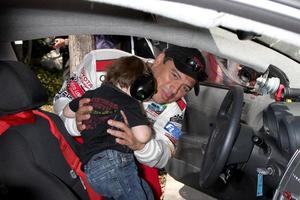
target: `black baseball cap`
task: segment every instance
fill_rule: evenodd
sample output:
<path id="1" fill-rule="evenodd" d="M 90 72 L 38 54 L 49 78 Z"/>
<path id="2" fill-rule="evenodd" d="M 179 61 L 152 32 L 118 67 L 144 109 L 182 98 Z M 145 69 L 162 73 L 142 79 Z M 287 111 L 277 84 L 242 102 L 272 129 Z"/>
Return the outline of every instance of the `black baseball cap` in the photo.
<path id="1" fill-rule="evenodd" d="M 199 81 L 203 81 L 207 79 L 207 75 L 205 71 L 206 66 L 204 57 L 201 52 L 197 49 L 193 48 L 182 47 L 174 45 L 169 45 L 169 46 L 165 51 L 165 56 L 172 59 L 174 63 L 176 68 L 181 72 L 195 79 L 196 81 L 194 88 L 195 94 L 198 95 L 199 91 Z"/>

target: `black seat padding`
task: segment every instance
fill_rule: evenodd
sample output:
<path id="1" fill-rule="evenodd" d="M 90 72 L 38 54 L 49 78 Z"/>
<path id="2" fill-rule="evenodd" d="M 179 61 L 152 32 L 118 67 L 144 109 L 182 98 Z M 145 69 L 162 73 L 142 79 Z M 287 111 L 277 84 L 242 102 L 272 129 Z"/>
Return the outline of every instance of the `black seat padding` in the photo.
<path id="1" fill-rule="evenodd" d="M 46 103 L 48 98 L 47 92 L 38 79 L 30 69 L 22 63 L 13 61 L 0 61 L 0 116 L 11 113 L 15 113 L 33 108 L 36 108 Z"/>
<path id="2" fill-rule="evenodd" d="M 37 115 L 35 123 L 12 126 L 0 136 L 0 200 L 13 199 L 50 200 L 65 200 L 88 199 L 87 193 L 83 187 L 79 178 L 73 174 L 70 167 L 62 154 L 58 141 L 52 134 L 47 120 Z M 8 62 L 0 61 L 0 117 L 9 114 L 13 114 L 25 110 L 36 108 L 44 104 L 47 100 L 47 96 L 45 90 L 39 81 L 27 66 L 18 62 Z M 77 145 L 68 133 L 59 117 L 52 113 L 44 112 L 51 117 L 64 137 L 73 148 L 77 153 Z"/>

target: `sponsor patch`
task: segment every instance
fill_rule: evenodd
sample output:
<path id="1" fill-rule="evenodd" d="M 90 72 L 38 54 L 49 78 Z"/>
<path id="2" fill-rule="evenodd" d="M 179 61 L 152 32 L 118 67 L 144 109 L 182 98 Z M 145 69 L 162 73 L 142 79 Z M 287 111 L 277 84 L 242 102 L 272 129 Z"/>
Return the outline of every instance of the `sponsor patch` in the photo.
<path id="1" fill-rule="evenodd" d="M 99 82 L 99 84 L 102 84 L 105 79 L 106 75 L 106 72 L 97 72 L 96 75 L 96 77 Z"/>
<path id="2" fill-rule="evenodd" d="M 176 143 L 181 135 L 182 135 L 181 129 L 176 126 L 176 125 L 171 122 L 169 122 L 165 125 L 164 129 L 168 132 L 166 133 L 165 133 L 168 138 L 170 138 L 171 142 L 172 141 L 175 145 Z"/>
<path id="3" fill-rule="evenodd" d="M 147 117 L 149 121 L 149 122 L 153 124 L 155 121 L 158 115 L 159 114 L 157 114 L 154 112 L 150 110 L 146 109 Z"/>
<path id="4" fill-rule="evenodd" d="M 183 122 L 183 115 L 177 114 L 179 115 L 174 115 L 176 116 L 171 117 L 169 121 L 176 123 L 181 125 Z"/>
<path id="5" fill-rule="evenodd" d="M 96 71 L 98 72 L 105 71 L 108 65 L 111 64 L 114 60 L 115 59 L 111 59 L 109 60 L 96 60 Z"/>
<path id="6" fill-rule="evenodd" d="M 82 69 L 82 70 L 79 77 L 80 80 L 84 86 L 85 87 L 91 89 L 93 86 L 92 82 L 91 82 L 85 74 L 86 74 L 85 69 Z"/>
<path id="7" fill-rule="evenodd" d="M 167 106 L 165 105 L 161 105 L 154 102 L 152 102 L 152 103 L 148 105 L 147 109 L 152 111 L 158 115 L 162 113 L 165 109 Z"/>
<path id="8" fill-rule="evenodd" d="M 68 98 L 72 100 L 73 98 L 66 90 L 62 90 L 60 91 L 55 95 L 54 99 L 55 101 L 62 97 L 64 97 Z"/>
<path id="9" fill-rule="evenodd" d="M 184 110 L 186 107 L 186 103 L 182 100 L 184 99 L 180 99 L 176 101 L 177 104 L 181 110 Z"/>
<path id="10" fill-rule="evenodd" d="M 81 97 L 84 93 L 85 92 L 77 82 L 73 80 L 70 80 L 67 84 L 67 91 L 68 91 L 70 95 L 72 95 L 73 98 Z"/>

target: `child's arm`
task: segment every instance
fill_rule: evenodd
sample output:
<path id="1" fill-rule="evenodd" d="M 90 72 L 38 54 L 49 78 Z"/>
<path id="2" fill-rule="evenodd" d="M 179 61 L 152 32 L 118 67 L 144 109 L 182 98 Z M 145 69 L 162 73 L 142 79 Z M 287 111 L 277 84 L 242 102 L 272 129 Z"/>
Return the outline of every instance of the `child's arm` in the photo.
<path id="1" fill-rule="evenodd" d="M 128 121 L 126 116 L 124 112 L 121 109 L 121 117 L 117 114 L 113 120 L 108 120 L 108 124 L 111 126 L 113 126 L 108 129 L 108 133 L 118 138 L 120 136 L 116 135 L 119 129 L 127 133 L 127 135 L 129 131 L 140 144 L 144 144 L 148 142 L 151 139 L 152 135 L 152 129 L 147 125 L 137 125 L 130 128 L 128 125 Z M 143 124 L 147 124 L 147 119 L 145 119 L 145 123 L 141 123 Z M 113 131 L 117 129 L 117 132 Z"/>
<path id="2" fill-rule="evenodd" d="M 131 128 L 132 132 L 134 136 L 139 142 L 143 143 L 147 143 L 151 138 L 152 133 L 152 129 L 149 126 L 145 125 L 138 125 L 140 126 L 135 126 Z"/>

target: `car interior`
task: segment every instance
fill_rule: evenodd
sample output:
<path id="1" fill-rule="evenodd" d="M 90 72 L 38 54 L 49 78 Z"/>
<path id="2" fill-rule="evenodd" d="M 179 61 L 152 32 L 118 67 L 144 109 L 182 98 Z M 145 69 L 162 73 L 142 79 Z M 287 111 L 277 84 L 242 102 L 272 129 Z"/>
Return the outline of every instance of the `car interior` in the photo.
<path id="1" fill-rule="evenodd" d="M 1 163 L 0 172 L 1 180 L 0 184 L 1 186 L 0 199 L 18 199 L 22 198 L 31 199 L 88 199 L 87 191 L 82 187 L 81 178 L 76 175 L 72 168 L 66 160 L 62 153 L 65 146 L 60 145 L 61 141 L 67 141 L 74 153 L 78 154 L 77 144 L 67 132 L 62 121 L 57 115 L 44 111 L 42 115 L 35 114 L 33 110 L 40 107 L 46 103 L 48 99 L 46 90 L 33 72 L 27 66 L 20 62 L 14 61 L 1 61 L 1 76 L 1 101 L 0 105 L 1 109 L 1 117 L 8 117 L 7 123 L 1 122 L 0 159 Z M 41 116 L 44 114 L 50 118 L 56 125 L 60 131 L 60 138 L 56 138 L 53 134 L 47 119 Z"/>
<path id="2" fill-rule="evenodd" d="M 0 22 L 0 97 L 0 117 L 37 108 L 45 103 L 45 95 L 36 78 L 19 80 L 21 76 L 27 78 L 24 65 L 18 61 L 12 46 L 15 41 L 23 41 L 54 36 L 63 36 L 73 34 L 99 34 L 132 36 L 146 38 L 153 42 L 154 56 L 161 51 L 158 44 L 164 45 L 173 44 L 197 48 L 205 54 L 208 67 L 208 80 L 200 83 L 200 93 L 196 97 L 192 91 L 186 96 L 187 106 L 182 129 L 183 133 L 176 147 L 176 153 L 166 166 L 166 171 L 178 181 L 218 199 L 272 199 L 276 193 L 278 199 L 287 199 L 287 193 L 296 198 L 300 193 L 297 189 L 290 190 L 283 184 L 286 176 L 297 178 L 286 170 L 295 165 L 298 157 L 293 155 L 298 152 L 300 141 L 300 72 L 299 39 L 300 19 L 290 18 L 262 9 L 256 9 L 236 1 L 165 1 L 142 3 L 135 2 L 126 4 L 121 1 L 107 1 L 103 0 L 85 1 L 78 0 L 26 1 L 13 0 L 1 3 Z M 59 143 L 46 128 L 47 122 L 38 116 L 37 121 L 45 130 L 43 134 L 30 130 L 37 129 L 35 125 L 23 125 L 9 129 L 7 133 L 0 135 L 0 199 L 13 199 L 20 194 L 28 195 L 32 199 L 90 199 L 82 185 L 79 177 L 70 175 L 71 169 L 60 151 Z M 54 121 L 76 154 L 76 144 L 67 133 L 59 117 L 54 114 L 47 113 Z M 9 66 L 16 71 L 24 70 L 9 76 Z M 207 17 L 211 12 L 223 20 Z M 166 6 L 162 8 L 152 7 L 149 3 Z M 182 16 L 178 16 L 177 6 L 181 6 Z M 230 23 L 233 19 L 242 20 L 235 24 Z M 203 16 L 200 21 L 193 18 Z M 42 190 L 48 193 L 38 193 Z M 284 190 L 277 188 L 284 186 Z"/>

